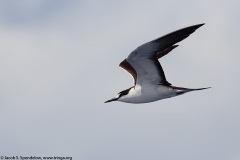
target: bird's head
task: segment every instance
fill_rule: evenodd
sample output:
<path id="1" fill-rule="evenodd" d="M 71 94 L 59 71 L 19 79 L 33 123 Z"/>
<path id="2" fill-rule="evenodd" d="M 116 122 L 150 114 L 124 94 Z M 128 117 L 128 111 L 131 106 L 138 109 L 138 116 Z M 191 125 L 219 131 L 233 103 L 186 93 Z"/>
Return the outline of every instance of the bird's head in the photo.
<path id="1" fill-rule="evenodd" d="M 121 101 L 122 98 L 123 100 L 126 96 L 126 94 L 127 96 L 129 92 L 133 87 L 130 88 L 125 90 L 124 90 L 120 92 L 113 98 L 104 102 L 105 103 L 111 102 L 114 101 Z"/>

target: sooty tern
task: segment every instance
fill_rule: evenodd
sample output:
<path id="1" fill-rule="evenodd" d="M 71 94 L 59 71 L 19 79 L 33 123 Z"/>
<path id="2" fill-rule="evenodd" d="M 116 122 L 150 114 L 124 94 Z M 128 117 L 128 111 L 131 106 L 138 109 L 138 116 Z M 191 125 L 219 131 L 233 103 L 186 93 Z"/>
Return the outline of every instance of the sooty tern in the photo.
<path id="1" fill-rule="evenodd" d="M 199 24 L 192 26 L 188 27 L 178 30 L 156 39 L 146 43 L 138 47 L 133 51 L 130 54 L 125 60 L 121 62 L 119 66 L 124 69 L 131 74 L 134 80 L 134 86 L 122 91 L 117 94 L 117 96 L 105 102 L 105 103 L 115 101 L 119 101 L 129 103 L 146 103 L 155 101 L 180 95 L 192 91 L 201 90 L 210 88 L 211 87 L 206 88 L 202 88 L 192 89 L 172 86 L 166 79 L 164 72 L 158 60 L 160 58 L 164 56 L 178 46 L 174 44 L 179 42 L 186 38 L 196 30 L 204 24 Z"/>

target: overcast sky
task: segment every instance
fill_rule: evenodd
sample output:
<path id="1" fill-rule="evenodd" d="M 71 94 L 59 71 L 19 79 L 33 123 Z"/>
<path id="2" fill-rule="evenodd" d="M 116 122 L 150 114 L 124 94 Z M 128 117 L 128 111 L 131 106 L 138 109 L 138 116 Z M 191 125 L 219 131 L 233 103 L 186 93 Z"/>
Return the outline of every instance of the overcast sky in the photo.
<path id="1" fill-rule="evenodd" d="M 27 0 L 1 0 L 0 5 L 0 149 L 0 155 L 13 156 L 69 156 L 76 160 L 240 160 L 240 99 L 239 95 L 240 83 L 240 31 L 240 16 L 239 11 L 240 1 L 234 0 L 187 0 L 183 1 L 173 0 L 110 1 L 106 0 L 101 1 Z M 205 87 L 213 87 L 207 90 L 189 93 L 173 98 L 140 105 L 115 102 L 105 104 L 103 102 L 113 97 L 119 92 L 132 86 L 132 78 L 118 67 L 119 63 L 127 57 L 130 52 L 140 45 L 146 42 L 178 29 L 201 23 L 207 23 L 181 43 L 179 47 L 160 60 L 165 72 L 167 80 L 175 86 L 192 88 Z"/>

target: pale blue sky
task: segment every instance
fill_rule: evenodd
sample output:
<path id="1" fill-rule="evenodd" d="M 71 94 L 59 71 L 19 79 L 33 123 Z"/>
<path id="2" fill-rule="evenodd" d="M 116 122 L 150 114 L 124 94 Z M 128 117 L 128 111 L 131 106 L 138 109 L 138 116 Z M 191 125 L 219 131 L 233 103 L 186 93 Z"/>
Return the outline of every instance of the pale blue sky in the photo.
<path id="1" fill-rule="evenodd" d="M 238 31 L 240 26 L 239 1 L 194 0 L 179 1 L 175 0 L 143 1 L 80 1 L 17 0 L 13 1 L 0 1 L 0 124 L 1 128 L 0 137 L 0 155 L 37 156 L 71 156 L 77 160 L 150 160 L 240 160 L 240 106 L 239 91 L 240 85 L 239 42 L 240 32 Z M 177 86 L 193 88 L 204 87 L 213 87 L 212 89 L 189 93 L 178 97 L 146 104 L 136 105 L 117 102 L 105 104 L 103 102 L 132 85 L 132 78 L 117 66 L 131 51 L 141 44 L 178 29 L 200 23 L 207 23 L 187 39 L 180 43 L 179 47 L 163 58 L 161 62 L 168 81 Z"/>

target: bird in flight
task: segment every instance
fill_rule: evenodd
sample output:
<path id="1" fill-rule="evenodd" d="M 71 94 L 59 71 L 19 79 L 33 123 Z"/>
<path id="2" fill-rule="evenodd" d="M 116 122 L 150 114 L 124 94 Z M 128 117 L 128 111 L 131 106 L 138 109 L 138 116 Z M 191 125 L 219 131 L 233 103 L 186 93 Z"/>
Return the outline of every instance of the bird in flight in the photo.
<path id="1" fill-rule="evenodd" d="M 138 47 L 133 51 L 132 51 L 128 57 L 119 64 L 120 67 L 124 69 L 132 75 L 134 82 L 134 86 L 131 87 L 118 93 L 115 97 L 111 99 L 106 101 L 105 103 L 115 101 L 119 101 L 127 103 L 146 103 L 155 101 L 167 98 L 178 96 L 191 91 L 201 90 L 210 88 L 211 87 L 203 88 L 191 89 L 187 88 L 172 86 L 172 84 L 167 81 L 163 70 L 158 60 L 160 58 L 161 58 L 178 46 L 179 45 L 174 45 L 183 40 L 204 24 L 198 24 L 181 29 L 173 32 L 151 41 L 144 44 Z"/>

